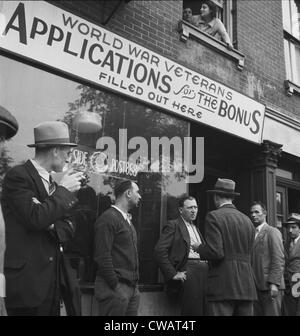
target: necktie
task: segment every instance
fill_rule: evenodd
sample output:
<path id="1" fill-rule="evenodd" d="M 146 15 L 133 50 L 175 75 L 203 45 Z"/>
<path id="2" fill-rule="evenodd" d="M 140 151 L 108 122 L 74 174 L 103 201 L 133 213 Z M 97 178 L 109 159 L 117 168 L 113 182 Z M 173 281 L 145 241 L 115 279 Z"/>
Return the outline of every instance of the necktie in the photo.
<path id="1" fill-rule="evenodd" d="M 295 244 L 295 240 L 293 239 L 291 239 L 289 250 L 289 252 L 290 254 Z"/>
<path id="2" fill-rule="evenodd" d="M 52 195 L 56 189 L 56 185 L 54 181 L 53 180 L 52 176 L 50 174 L 49 177 L 49 195 Z"/>
<path id="3" fill-rule="evenodd" d="M 257 227 L 255 230 L 255 240 L 256 238 L 259 233 L 259 229 Z"/>

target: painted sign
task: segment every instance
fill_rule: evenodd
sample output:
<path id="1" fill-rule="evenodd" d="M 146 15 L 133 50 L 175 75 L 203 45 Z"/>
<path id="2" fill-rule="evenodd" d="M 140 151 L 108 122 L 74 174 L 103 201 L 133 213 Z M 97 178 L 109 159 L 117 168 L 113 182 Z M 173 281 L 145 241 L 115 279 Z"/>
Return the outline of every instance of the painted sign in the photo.
<path id="1" fill-rule="evenodd" d="M 60 9 L 48 3 L 41 1 L 0 1 L 0 48 L 58 69 L 101 86 L 154 105 L 186 118 L 211 126 L 257 143 L 261 143 L 265 106 L 246 96 L 156 53 L 90 22 Z"/>

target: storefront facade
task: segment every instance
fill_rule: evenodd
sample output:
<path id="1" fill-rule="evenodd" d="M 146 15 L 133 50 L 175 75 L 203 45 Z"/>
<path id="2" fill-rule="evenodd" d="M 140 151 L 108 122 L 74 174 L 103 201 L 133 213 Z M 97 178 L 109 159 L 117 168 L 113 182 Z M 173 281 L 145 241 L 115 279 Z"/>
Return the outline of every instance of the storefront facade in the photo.
<path id="1" fill-rule="evenodd" d="M 15 115 L 20 125 L 19 133 L 8 144 L 3 159 L 3 174 L 11 166 L 32 157 L 34 153 L 25 145 L 32 143 L 34 126 L 45 120 L 63 120 L 69 124 L 73 141 L 78 142 L 78 148 L 73 151 L 72 164 L 74 168 L 88 173 L 90 180 L 88 186 L 80 191 L 79 223 L 78 233 L 68 252 L 81 281 L 83 297 L 83 311 L 85 315 L 97 314 L 92 296 L 95 267 L 92 260 L 93 248 L 93 222 L 114 201 L 113 186 L 117 179 L 128 178 L 136 180 L 141 190 L 143 204 L 133 211 L 133 223 L 137 229 L 140 264 L 141 315 L 169 315 L 175 313 L 165 300 L 161 275 L 152 258 L 153 249 L 165 221 L 176 217 L 176 198 L 186 192 L 196 196 L 199 206 L 198 224 L 202 230 L 205 214 L 213 207 L 206 193 L 214 184 L 218 177 L 234 178 L 241 196 L 236 202 L 238 208 L 247 214 L 252 200 L 260 200 L 267 204 L 269 224 L 280 227 L 288 212 L 300 212 L 300 179 L 297 172 L 300 154 L 298 146 L 300 123 L 297 118 L 300 113 L 300 98 L 296 90 L 289 96 L 283 85 L 286 76 L 283 39 L 272 68 L 268 66 L 273 56 L 264 60 L 267 64 L 255 62 L 259 48 L 250 48 L 246 36 L 253 25 L 248 18 L 257 5 L 266 11 L 268 1 L 244 1 L 244 6 L 232 0 L 236 13 L 231 32 L 236 39 L 235 49 L 230 51 L 220 42 L 202 33 L 181 19 L 182 10 L 186 1 L 102 1 L 87 5 L 80 1 L 0 1 L 0 104 Z M 159 147 L 155 147 L 152 139 L 172 139 L 182 145 L 182 151 L 159 154 Z M 181 163 L 186 149 L 183 144 L 189 136 L 187 160 L 195 170 L 173 171 L 176 164 Z M 281 30 L 270 35 L 268 44 L 277 45 Z M 167 172 L 160 169 L 166 159 L 171 171 Z M 137 152 L 137 144 L 147 146 L 147 151 Z M 263 31 L 257 31 L 257 36 L 253 35 L 253 43 L 257 42 Z M 273 9 L 281 10 L 281 1 L 276 1 Z M 259 50 L 269 56 L 267 44 Z M 86 125 L 77 122 L 83 117 Z"/>

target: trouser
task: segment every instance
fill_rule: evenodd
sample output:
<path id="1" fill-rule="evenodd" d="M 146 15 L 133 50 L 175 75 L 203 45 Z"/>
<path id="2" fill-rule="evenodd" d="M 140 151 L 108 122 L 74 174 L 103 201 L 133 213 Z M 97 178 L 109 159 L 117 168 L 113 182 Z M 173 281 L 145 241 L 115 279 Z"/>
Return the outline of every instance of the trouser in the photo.
<path id="1" fill-rule="evenodd" d="M 300 316 L 300 297 L 293 297 L 291 292 L 287 294 L 285 293 L 283 298 L 282 309 L 283 316 Z"/>
<path id="2" fill-rule="evenodd" d="M 186 267 L 186 274 L 187 278 L 183 286 L 181 310 L 181 316 L 202 316 L 206 315 L 206 304 L 207 282 L 208 266 L 205 262 L 198 260 L 188 260 Z"/>
<path id="3" fill-rule="evenodd" d="M 98 303 L 98 316 L 137 316 L 140 299 L 140 294 L 138 290 L 137 286 L 131 286 L 123 282 L 119 282 L 116 288 L 112 289 L 102 277 L 97 276 L 95 282 L 95 296 Z"/>
<path id="4" fill-rule="evenodd" d="M 212 301 L 208 302 L 208 315 L 211 316 L 253 316 L 253 301 L 243 300 L 227 300 L 223 301 Z"/>
<path id="5" fill-rule="evenodd" d="M 279 290 L 276 298 L 272 298 L 270 294 L 270 291 L 263 291 L 257 290 L 258 301 L 254 301 L 254 315 L 257 316 L 281 316 L 281 307 L 283 294 L 283 290 Z"/>
<path id="6" fill-rule="evenodd" d="M 10 308 L 7 308 L 7 312 L 8 316 L 59 316 L 60 314 L 60 296 L 59 289 L 55 282 L 53 281 L 46 297 L 44 301 L 39 306 L 35 307 Z"/>

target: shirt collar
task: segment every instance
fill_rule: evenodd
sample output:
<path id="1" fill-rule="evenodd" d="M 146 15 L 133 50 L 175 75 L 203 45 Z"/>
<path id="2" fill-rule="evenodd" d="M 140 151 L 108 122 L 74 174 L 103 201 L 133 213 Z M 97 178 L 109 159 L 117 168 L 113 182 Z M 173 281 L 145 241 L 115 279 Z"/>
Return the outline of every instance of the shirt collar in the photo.
<path id="1" fill-rule="evenodd" d="M 40 176 L 49 183 L 50 183 L 50 175 L 48 171 L 44 168 L 38 164 L 38 162 L 33 159 L 30 160 L 33 165 L 37 171 Z"/>
<path id="2" fill-rule="evenodd" d="M 294 239 L 294 244 L 296 244 L 300 237 L 300 234 L 298 237 Z"/>
<path id="3" fill-rule="evenodd" d="M 121 213 L 125 220 L 129 219 L 128 218 L 130 219 L 130 214 L 126 212 L 125 212 L 115 205 L 111 205 L 112 207 L 116 209 Z"/>
<path id="4" fill-rule="evenodd" d="M 194 225 L 194 223 L 186 221 L 181 215 L 181 217 L 184 223 L 188 226 Z"/>
<path id="5" fill-rule="evenodd" d="M 229 202 L 228 201 L 221 203 L 219 206 L 219 208 L 225 205 L 233 205 L 232 202 Z"/>
<path id="6" fill-rule="evenodd" d="M 259 233 L 260 231 L 262 228 L 262 227 L 267 223 L 265 222 L 256 227 L 256 229 Z"/>

